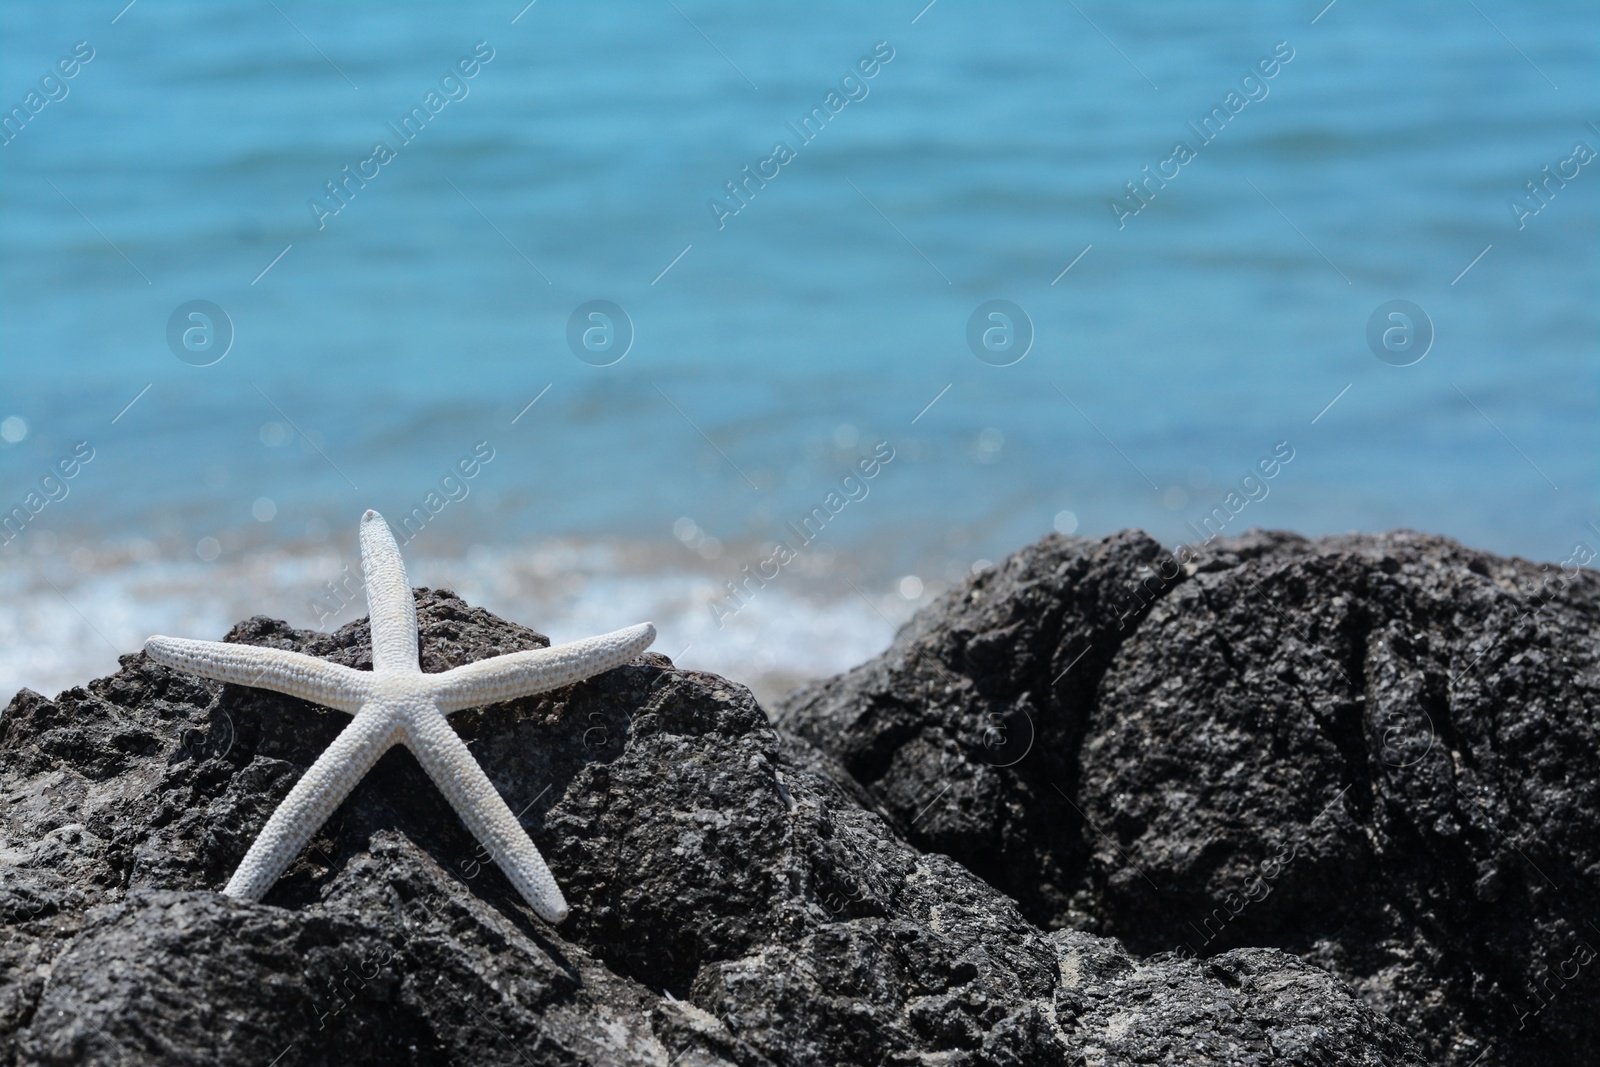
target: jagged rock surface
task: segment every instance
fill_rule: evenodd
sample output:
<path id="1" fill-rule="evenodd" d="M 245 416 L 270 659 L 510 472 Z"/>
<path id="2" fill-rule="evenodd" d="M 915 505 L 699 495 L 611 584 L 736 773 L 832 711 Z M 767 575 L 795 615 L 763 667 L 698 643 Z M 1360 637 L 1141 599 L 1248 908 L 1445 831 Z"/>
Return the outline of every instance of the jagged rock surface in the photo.
<path id="1" fill-rule="evenodd" d="M 24 690 L 0 720 L 0 1063 L 323 1064 L 1117 1064 L 1124 1063 L 1421 1065 L 1412 1040 L 1324 971 L 1278 950 L 1242 948 L 1202 961 L 1167 955 L 1143 959 L 1092 933 L 1038 930 L 1008 898 L 943 855 L 919 853 L 829 776 L 829 757 L 774 730 L 745 688 L 653 656 L 562 691 L 454 715 L 453 721 L 549 860 L 574 910 L 559 929 L 540 923 L 463 828 L 408 752 L 386 754 L 261 904 L 238 904 L 217 892 L 271 811 L 343 724 L 344 716 L 284 696 L 187 677 L 130 654 L 117 674 L 48 699 Z M 431 672 L 546 641 L 444 593 L 420 592 L 423 668 Z M 371 666 L 365 621 L 322 636 L 259 617 L 234 628 L 230 640 L 296 649 L 360 668 Z"/>
<path id="2" fill-rule="evenodd" d="M 778 711 L 779 724 L 815 742 L 855 778 L 865 797 L 917 848 L 947 853 L 1016 899 L 1034 923 L 1117 936 L 1139 954 L 1170 950 L 1207 957 L 1244 945 L 1279 947 L 1329 968 L 1420 1039 L 1429 1057 L 1456 1067 L 1541 1064 L 1575 1067 L 1600 1061 L 1600 961 L 1600 578 L 1586 570 L 1500 558 L 1412 532 L 1318 539 L 1256 532 L 1209 546 L 1182 566 L 1143 533 L 1126 532 L 1098 541 L 1050 536 L 968 581 L 919 614 L 879 659 L 793 694 Z"/>

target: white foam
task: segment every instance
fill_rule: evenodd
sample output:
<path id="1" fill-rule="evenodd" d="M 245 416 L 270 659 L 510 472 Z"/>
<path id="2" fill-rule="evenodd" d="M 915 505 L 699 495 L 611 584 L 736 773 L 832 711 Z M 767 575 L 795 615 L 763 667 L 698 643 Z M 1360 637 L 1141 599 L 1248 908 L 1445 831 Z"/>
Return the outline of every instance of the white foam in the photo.
<path id="1" fill-rule="evenodd" d="M 660 634 L 654 647 L 683 667 L 711 671 L 751 686 L 766 701 L 800 681 L 836 674 L 879 653 L 916 606 L 896 593 L 893 579 L 856 581 L 873 595 L 870 603 L 839 578 L 795 568 L 758 590 L 720 627 L 710 605 L 727 591 L 707 566 L 695 570 L 630 546 L 584 545 L 553 541 L 530 548 L 489 549 L 476 545 L 461 556 L 407 559 L 413 584 L 455 589 L 469 602 L 538 630 L 558 643 L 650 619 Z M 192 560 L 141 560 L 124 552 L 98 552 L 107 562 L 72 567 L 62 555 L 12 557 L 0 574 L 0 700 L 24 686 L 49 695 L 117 670 L 117 655 L 137 651 L 152 633 L 218 640 L 238 621 L 257 614 L 280 618 L 298 627 L 332 630 L 367 613 L 358 559 L 323 544 L 243 552 L 209 563 Z"/>

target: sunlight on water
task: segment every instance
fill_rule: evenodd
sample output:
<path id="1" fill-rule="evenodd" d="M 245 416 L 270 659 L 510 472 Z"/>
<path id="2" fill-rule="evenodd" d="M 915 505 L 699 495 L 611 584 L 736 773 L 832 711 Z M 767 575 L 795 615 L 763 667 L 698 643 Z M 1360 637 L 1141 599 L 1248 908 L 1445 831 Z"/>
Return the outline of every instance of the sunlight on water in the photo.
<path id="1" fill-rule="evenodd" d="M 1493 550 L 1561 560 L 1579 539 L 1597 543 L 1596 388 L 1594 43 L 1600 8 L 1576 4 L 1375 7 L 1352 4 L 982 5 L 946 0 L 934 6 L 659 4 L 321 8 L 140 4 L 122 12 L 10 4 L 0 45 L 7 78 L 0 190 L 8 220 L 0 338 L 0 504 L 23 508 L 0 553 L 0 690 L 55 689 L 106 671 L 154 631 L 212 637 L 257 612 L 332 627 L 365 613 L 316 607 L 353 556 L 356 519 L 370 505 L 404 532 L 414 574 L 560 639 L 655 617 L 664 653 L 773 691 L 865 660 L 913 610 L 971 570 L 1055 529 L 1094 537 L 1137 525 L 1169 545 L 1260 525 L 1312 533 L 1414 526 Z M 729 617 L 728 583 L 766 567 L 750 605 Z M 827 529 L 802 543 L 793 531 L 820 506 Z M 869 480 L 857 465 L 892 452 Z M 768 565 L 782 541 L 797 559 Z"/>

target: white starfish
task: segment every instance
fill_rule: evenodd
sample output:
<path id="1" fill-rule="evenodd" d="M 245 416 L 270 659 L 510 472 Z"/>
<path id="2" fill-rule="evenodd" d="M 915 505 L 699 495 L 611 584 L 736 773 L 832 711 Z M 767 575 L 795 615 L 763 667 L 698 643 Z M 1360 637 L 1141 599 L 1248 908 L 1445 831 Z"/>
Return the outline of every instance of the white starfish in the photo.
<path id="1" fill-rule="evenodd" d="M 560 646 L 502 655 L 431 675 L 420 671 L 415 602 L 393 534 L 377 511 L 366 510 L 360 530 L 373 648 L 373 671 L 365 672 L 299 653 L 263 647 L 152 636 L 144 652 L 158 663 L 211 679 L 274 690 L 351 714 L 355 717 L 296 784 L 266 824 L 223 892 L 243 901 L 257 902 L 384 752 L 396 743 L 406 744 L 464 822 L 539 916 L 555 924 L 567 917 L 568 906 L 540 853 L 445 717 L 453 712 L 559 688 L 627 663 L 652 643 L 656 633 L 650 622 Z"/>

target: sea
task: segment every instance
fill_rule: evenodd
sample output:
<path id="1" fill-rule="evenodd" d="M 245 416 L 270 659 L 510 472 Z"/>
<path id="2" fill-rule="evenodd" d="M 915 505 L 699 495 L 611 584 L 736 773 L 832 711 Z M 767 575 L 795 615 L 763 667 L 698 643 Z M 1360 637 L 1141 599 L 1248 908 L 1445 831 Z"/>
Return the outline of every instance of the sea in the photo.
<path id="1" fill-rule="evenodd" d="M 364 615 L 356 524 L 370 506 L 395 527 L 412 577 L 564 641 L 652 618 L 665 655 L 753 686 L 765 698 L 868 659 L 940 592 L 1051 531 L 1092 538 L 1136 526 L 1170 547 L 1263 526 L 1309 534 L 1413 528 L 1555 565 L 1600 547 L 1596 229 L 1600 166 L 1600 7 L 1591 3 L 1055 2 L 734 3 L 722 0 L 393 4 L 110 2 L 0 5 L 0 641 L 0 699 L 25 686 L 49 694 L 109 672 L 152 633 L 215 639 L 252 614 L 328 630 Z"/>

